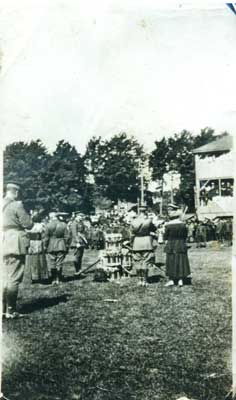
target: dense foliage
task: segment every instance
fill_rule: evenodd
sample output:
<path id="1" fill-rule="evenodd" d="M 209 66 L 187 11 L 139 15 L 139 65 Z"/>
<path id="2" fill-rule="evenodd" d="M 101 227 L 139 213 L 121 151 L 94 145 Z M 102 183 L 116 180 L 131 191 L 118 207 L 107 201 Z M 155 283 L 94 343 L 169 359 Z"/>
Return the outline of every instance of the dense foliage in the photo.
<path id="1" fill-rule="evenodd" d="M 50 154 L 42 142 L 38 140 L 27 143 L 21 141 L 12 143 L 6 147 L 4 154 L 4 182 L 15 180 L 22 185 L 22 196 L 27 208 L 43 207 L 47 211 L 52 209 L 69 212 L 80 210 L 86 212 L 91 212 L 95 207 L 107 208 L 121 200 L 135 203 L 140 196 L 140 168 L 148 158 L 152 174 L 152 179 L 164 182 L 163 178 L 166 173 L 178 173 L 182 176 L 179 189 L 175 194 L 175 201 L 189 205 L 189 210 L 194 210 L 194 181 L 195 177 L 193 149 L 214 140 L 214 130 L 210 128 L 204 128 L 197 136 L 185 130 L 172 136 L 155 142 L 155 149 L 149 154 L 145 154 L 144 149 L 134 137 L 128 137 L 124 132 L 107 139 L 99 137 L 94 137 L 89 141 L 84 155 L 80 155 L 75 147 L 63 140 L 59 141 L 54 152 Z M 148 180 L 148 172 L 144 176 L 144 182 Z"/>
<path id="2" fill-rule="evenodd" d="M 185 130 L 168 138 L 164 138 L 155 142 L 155 147 L 150 156 L 150 165 L 153 171 L 153 179 L 158 179 L 163 181 L 164 175 L 169 172 L 179 173 L 181 177 L 181 183 L 175 199 L 178 203 L 183 203 L 187 205 L 192 212 L 194 208 L 194 197 L 195 175 L 194 159 L 193 150 L 215 139 L 214 130 L 210 128 L 206 128 L 201 130 L 200 134 L 196 136 Z"/>
<path id="3" fill-rule="evenodd" d="M 144 154 L 143 147 L 132 137 L 129 139 L 125 133 L 121 133 L 120 135 L 116 135 L 107 140 L 103 140 L 100 138 L 93 138 L 89 141 L 86 152 L 85 157 L 90 167 L 90 171 L 94 176 L 96 188 L 99 188 L 100 195 L 114 202 L 121 200 L 136 202 L 139 195 L 140 188 L 139 187 L 139 165 L 141 160 L 144 159 Z"/>

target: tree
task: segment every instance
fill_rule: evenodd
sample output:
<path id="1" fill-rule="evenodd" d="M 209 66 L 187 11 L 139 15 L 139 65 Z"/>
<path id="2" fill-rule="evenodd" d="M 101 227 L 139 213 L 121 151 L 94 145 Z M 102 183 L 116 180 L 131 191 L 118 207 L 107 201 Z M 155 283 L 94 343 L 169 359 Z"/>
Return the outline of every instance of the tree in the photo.
<path id="1" fill-rule="evenodd" d="M 42 173 L 46 167 L 49 155 L 48 156 L 47 150 L 40 140 L 36 140 L 29 143 L 19 142 L 15 142 L 7 146 L 6 147 L 4 153 L 4 182 L 13 181 L 11 180 L 18 182 L 22 188 L 21 195 L 27 209 L 35 208 L 35 206 L 39 204 L 38 200 L 40 191 L 42 186 Z"/>
<path id="2" fill-rule="evenodd" d="M 92 138 L 88 144 L 85 156 L 87 165 L 89 166 L 91 172 L 94 176 L 95 184 L 99 189 L 100 195 L 116 203 L 118 200 L 136 202 L 140 192 L 139 165 L 140 161 L 144 160 L 145 156 L 142 146 L 138 143 L 136 139 L 127 137 L 126 133 L 122 133 L 114 136 L 110 139 L 104 140 L 100 138 Z"/>
<path id="3" fill-rule="evenodd" d="M 36 207 L 42 207 L 48 212 L 54 209 L 69 212 L 76 211 L 76 209 L 83 211 L 90 211 L 91 207 L 91 186 L 86 181 L 87 170 L 85 166 L 83 157 L 77 152 L 76 148 L 63 140 L 58 143 L 55 151 L 50 155 L 45 147 L 39 140 L 28 143 L 20 142 L 16 142 L 6 147 L 4 154 L 4 178 L 5 182 L 12 180 L 19 182 L 22 187 L 22 199 L 27 209 L 33 209 Z"/>
<path id="4" fill-rule="evenodd" d="M 165 137 L 159 141 L 155 141 L 155 144 L 156 148 L 154 149 L 150 155 L 149 160 L 149 164 L 152 169 L 152 176 L 153 180 L 158 180 L 163 181 L 163 177 L 165 173 L 167 173 L 169 165 L 169 153 L 168 142 Z"/>
<path id="5" fill-rule="evenodd" d="M 193 150 L 198 147 L 210 142 L 215 139 L 214 130 L 210 128 L 203 128 L 199 135 L 195 136 L 190 132 L 185 130 L 167 139 L 164 138 L 155 142 L 156 147 L 150 155 L 150 164 L 153 170 L 153 179 L 159 179 L 163 181 L 163 177 L 165 173 L 172 172 L 179 173 L 181 176 L 181 181 L 179 189 L 176 195 L 176 199 L 179 203 L 183 203 L 189 207 L 189 211 L 194 211 L 194 197 L 195 175 L 194 157 Z"/>
<path id="6" fill-rule="evenodd" d="M 49 199 L 50 207 L 62 211 L 69 212 L 76 211 L 76 209 L 83 210 L 85 201 L 87 198 L 87 189 L 86 177 L 87 171 L 85 166 L 83 157 L 77 152 L 76 148 L 63 140 L 58 142 L 56 149 L 50 157 L 48 162 L 47 169 L 44 171 L 42 176 L 44 184 L 41 191 L 40 196 L 43 197 L 47 196 Z"/>
<path id="7" fill-rule="evenodd" d="M 194 138 L 194 148 L 197 148 L 211 142 L 215 140 L 216 136 L 214 135 L 214 131 L 212 128 L 208 127 L 201 129 L 200 134 L 195 137 Z"/>

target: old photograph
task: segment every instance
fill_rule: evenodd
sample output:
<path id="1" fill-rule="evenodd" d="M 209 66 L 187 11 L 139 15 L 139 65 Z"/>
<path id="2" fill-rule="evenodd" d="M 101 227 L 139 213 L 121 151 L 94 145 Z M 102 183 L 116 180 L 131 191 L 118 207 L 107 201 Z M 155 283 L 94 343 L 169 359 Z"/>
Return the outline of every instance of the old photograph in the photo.
<path id="1" fill-rule="evenodd" d="M 63 0 L 46 1 L 22 0 L 4 0 L 0 7 L 0 101 L 2 205 L 1 249 L 0 400 L 233 400 L 235 396 L 232 320 L 232 256 L 235 252 L 233 235 L 235 151 L 234 140 L 236 129 L 236 4 L 212 2 L 160 2 L 152 0 L 105 0 L 101 1 Z"/>

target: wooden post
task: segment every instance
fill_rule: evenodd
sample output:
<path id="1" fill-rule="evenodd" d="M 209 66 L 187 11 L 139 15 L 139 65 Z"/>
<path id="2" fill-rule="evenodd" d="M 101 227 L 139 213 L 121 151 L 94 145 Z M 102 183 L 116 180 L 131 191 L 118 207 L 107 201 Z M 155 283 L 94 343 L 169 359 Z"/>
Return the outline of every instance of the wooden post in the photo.
<path id="1" fill-rule="evenodd" d="M 160 209 L 160 214 L 162 217 L 163 213 L 163 194 L 164 182 L 162 177 L 162 185 L 161 194 Z"/>
<path id="2" fill-rule="evenodd" d="M 141 169 L 141 173 L 140 177 L 141 181 L 141 206 L 145 205 L 144 204 L 144 180 L 143 173 L 143 169 Z"/>
<path id="3" fill-rule="evenodd" d="M 171 203 L 173 204 L 174 203 L 173 192 L 173 177 L 174 179 L 173 174 L 171 171 Z"/>

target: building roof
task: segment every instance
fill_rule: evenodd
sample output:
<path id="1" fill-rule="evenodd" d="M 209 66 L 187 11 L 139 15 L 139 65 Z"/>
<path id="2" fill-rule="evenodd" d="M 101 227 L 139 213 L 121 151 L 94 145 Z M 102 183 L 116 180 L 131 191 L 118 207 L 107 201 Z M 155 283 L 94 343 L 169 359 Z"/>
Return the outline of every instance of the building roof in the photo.
<path id="1" fill-rule="evenodd" d="M 202 146 L 195 149 L 194 149 L 193 153 L 197 154 L 208 153 L 215 153 L 228 151 L 232 150 L 233 146 L 233 136 L 227 134 L 223 136 L 215 138 L 217 139 L 207 144 Z"/>

